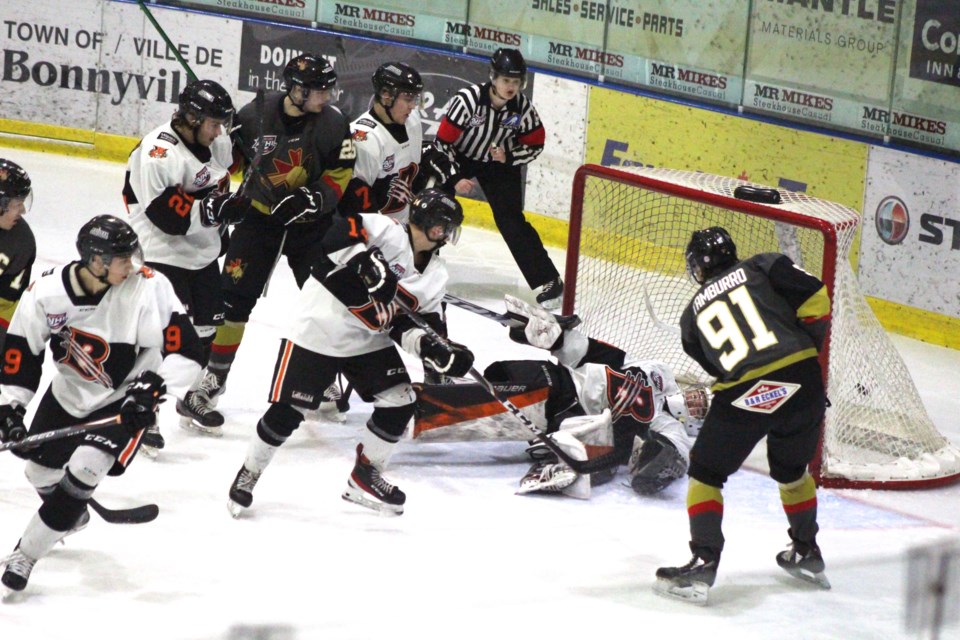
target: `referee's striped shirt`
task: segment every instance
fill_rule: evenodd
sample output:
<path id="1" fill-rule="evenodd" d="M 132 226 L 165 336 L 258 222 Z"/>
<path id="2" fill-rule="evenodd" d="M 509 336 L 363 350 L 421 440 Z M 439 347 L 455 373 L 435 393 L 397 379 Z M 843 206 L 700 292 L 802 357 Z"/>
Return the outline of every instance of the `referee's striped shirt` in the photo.
<path id="1" fill-rule="evenodd" d="M 490 97 L 490 82 L 468 87 L 459 91 L 448 104 L 446 113 L 441 121 L 435 143 L 438 148 L 454 158 L 454 152 L 475 161 L 491 161 L 489 150 L 492 144 L 506 149 L 506 164 L 520 165 L 531 162 L 543 151 L 545 132 L 536 110 L 525 95 L 518 93 L 498 110 L 493 107 Z"/>

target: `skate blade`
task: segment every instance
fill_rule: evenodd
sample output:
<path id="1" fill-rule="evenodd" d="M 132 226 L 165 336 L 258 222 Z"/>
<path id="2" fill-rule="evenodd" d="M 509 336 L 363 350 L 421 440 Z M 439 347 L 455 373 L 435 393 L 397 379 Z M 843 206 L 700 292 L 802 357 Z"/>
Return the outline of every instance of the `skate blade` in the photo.
<path id="1" fill-rule="evenodd" d="M 237 519 L 248 508 L 237 503 L 232 500 L 228 499 L 227 508 L 232 518 Z"/>
<path id="2" fill-rule="evenodd" d="M 24 601 L 26 598 L 25 590 L 17 591 L 3 585 L 0 595 L 0 600 L 5 604 L 15 604 Z"/>
<path id="3" fill-rule="evenodd" d="M 185 430 L 200 434 L 206 436 L 219 438 L 223 436 L 223 431 L 222 427 L 207 427 L 196 423 L 193 419 L 188 416 L 181 416 L 179 424 Z"/>
<path id="4" fill-rule="evenodd" d="M 145 445 L 141 445 L 140 451 L 143 455 L 152 460 L 156 460 L 159 454 L 159 449 Z"/>
<path id="5" fill-rule="evenodd" d="M 659 577 L 652 587 L 655 593 L 664 597 L 684 602 L 698 606 L 707 606 L 708 594 L 710 587 L 706 583 L 698 582 L 691 582 L 687 585 L 678 585 L 667 579 L 659 579 Z"/>
<path id="6" fill-rule="evenodd" d="M 398 516 L 403 514 L 403 505 L 391 505 L 369 497 L 361 490 L 353 490 L 349 487 L 341 496 L 343 500 L 353 503 L 378 512 L 382 516 Z"/>
<path id="7" fill-rule="evenodd" d="M 831 589 L 831 585 L 824 572 L 816 573 L 797 568 L 785 568 L 786 571 L 793 577 L 822 589 L 827 590 Z"/>

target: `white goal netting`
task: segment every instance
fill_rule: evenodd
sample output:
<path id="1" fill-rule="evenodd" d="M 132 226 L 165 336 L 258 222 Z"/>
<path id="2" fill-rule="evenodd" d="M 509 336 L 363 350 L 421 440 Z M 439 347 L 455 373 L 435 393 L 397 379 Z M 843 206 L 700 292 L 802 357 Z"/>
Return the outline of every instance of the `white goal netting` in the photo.
<path id="1" fill-rule="evenodd" d="M 571 222 L 565 311 L 572 309 L 582 317 L 586 334 L 612 343 L 639 357 L 659 359 L 671 365 L 681 383 L 712 383 L 712 379 L 681 350 L 678 319 L 698 287 L 686 275 L 683 251 L 693 231 L 720 224 L 731 233 L 741 258 L 764 252 L 782 252 L 825 282 L 833 295 L 832 327 L 827 350 L 829 407 L 824 425 L 821 456 L 812 466 L 822 483 L 831 486 L 880 486 L 892 488 L 941 484 L 960 476 L 960 449 L 944 438 L 930 421 L 905 365 L 862 295 L 848 257 L 861 215 L 845 206 L 783 189 L 779 206 L 735 200 L 733 189 L 748 182 L 702 173 L 640 167 L 617 170 L 588 165 L 578 171 Z"/>

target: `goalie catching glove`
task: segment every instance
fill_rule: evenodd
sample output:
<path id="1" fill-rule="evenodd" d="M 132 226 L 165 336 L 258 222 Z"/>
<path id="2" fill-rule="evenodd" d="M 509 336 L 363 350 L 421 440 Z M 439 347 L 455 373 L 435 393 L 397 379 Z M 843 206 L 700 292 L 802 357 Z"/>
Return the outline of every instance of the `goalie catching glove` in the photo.
<path id="1" fill-rule="evenodd" d="M 396 276 L 390 269 L 390 265 L 378 247 L 372 247 L 364 252 L 353 257 L 347 262 L 347 266 L 357 274 L 367 289 L 369 295 L 374 301 L 383 305 L 389 305 L 396 296 L 398 288 L 398 281 Z"/>
<path id="2" fill-rule="evenodd" d="M 131 381 L 128 387 L 120 411 L 121 422 L 132 438 L 138 432 L 156 424 L 157 416 L 156 411 L 162 397 L 166 392 L 165 382 L 158 374 L 152 371 L 144 371 Z"/>
<path id="3" fill-rule="evenodd" d="M 247 210 L 250 206 L 251 200 L 245 196 L 233 193 L 213 191 L 200 201 L 199 208 L 201 224 L 206 227 L 237 224 L 242 221 Z"/>
<path id="4" fill-rule="evenodd" d="M 420 337 L 418 355 L 432 368 L 437 372 L 452 377 L 464 377 L 472 369 L 474 361 L 474 355 L 466 346 L 452 341 L 439 341 L 429 335 L 425 334 Z"/>
<path id="5" fill-rule="evenodd" d="M 314 219 L 323 209 L 323 198 L 322 193 L 310 189 L 304 186 L 297 189 L 281 200 L 273 207 L 271 214 L 275 220 L 284 225 L 288 225 L 301 218 Z"/>

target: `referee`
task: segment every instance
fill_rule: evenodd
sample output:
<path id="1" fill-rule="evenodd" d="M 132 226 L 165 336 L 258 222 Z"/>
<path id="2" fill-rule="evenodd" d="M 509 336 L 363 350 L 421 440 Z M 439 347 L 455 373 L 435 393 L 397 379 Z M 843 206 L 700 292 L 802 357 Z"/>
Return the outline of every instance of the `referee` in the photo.
<path id="1" fill-rule="evenodd" d="M 559 308 L 562 301 L 563 283 L 548 255 L 537 232 L 524 216 L 523 207 L 521 166 L 534 160 L 543 151 L 545 132 L 535 108 L 521 91 L 526 85 L 526 64 L 519 50 L 499 48 L 492 56 L 489 82 L 473 85 L 458 92 L 449 103 L 436 137 L 435 145 L 459 166 L 456 188 L 458 194 L 465 195 L 473 189 L 473 177 L 479 183 L 491 207 L 495 222 L 531 290 L 542 287 L 536 301 L 549 310 Z"/>

